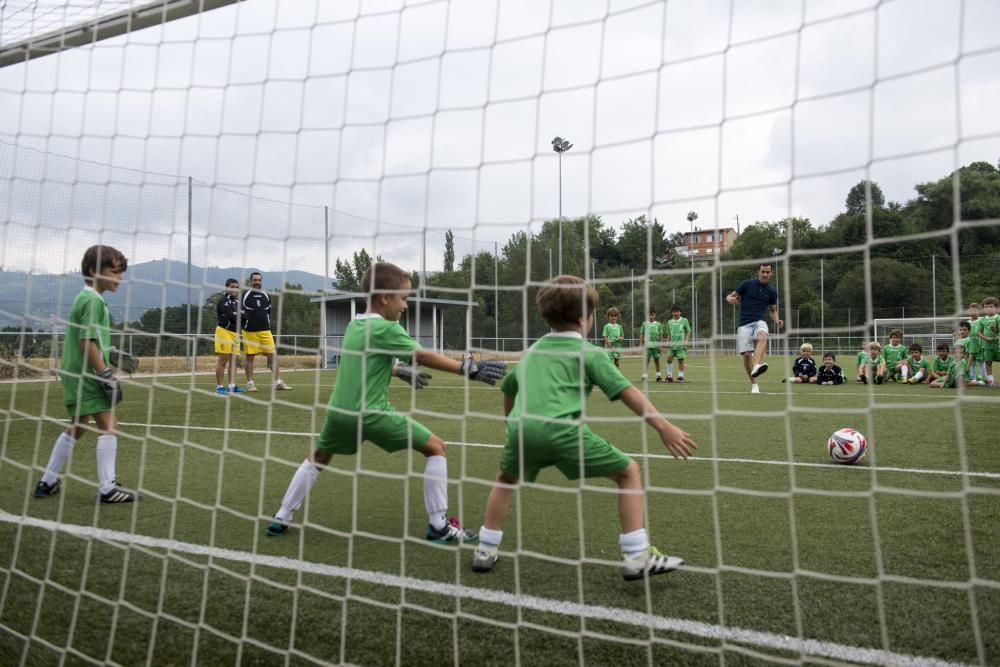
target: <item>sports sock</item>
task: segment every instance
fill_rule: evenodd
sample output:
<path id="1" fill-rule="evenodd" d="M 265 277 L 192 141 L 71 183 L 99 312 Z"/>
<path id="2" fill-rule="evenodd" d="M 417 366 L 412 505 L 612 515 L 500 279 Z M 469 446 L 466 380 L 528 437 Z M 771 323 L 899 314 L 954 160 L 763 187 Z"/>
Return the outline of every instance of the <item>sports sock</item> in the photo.
<path id="1" fill-rule="evenodd" d="M 619 540 L 620 547 L 622 552 L 625 557 L 634 559 L 643 555 L 650 546 L 647 532 L 645 528 L 620 535 Z"/>
<path id="2" fill-rule="evenodd" d="M 684 371 L 680 370 L 678 373 L 678 377 L 681 378 L 685 377 L 684 376 Z"/>
<path id="3" fill-rule="evenodd" d="M 656 373 L 656 377 L 659 378 L 661 377 L 661 372 L 657 371 Z"/>
<path id="4" fill-rule="evenodd" d="M 908 377 L 909 368 L 907 366 L 903 366 L 899 369 L 900 373 L 903 380 L 906 380 Z"/>
<path id="5" fill-rule="evenodd" d="M 102 495 L 107 493 L 114 489 L 116 485 L 116 477 L 115 473 L 117 445 L 117 437 L 114 435 L 102 435 L 97 437 L 97 466 L 99 486 L 99 491 Z"/>
<path id="6" fill-rule="evenodd" d="M 919 382 L 924 378 L 924 374 L 922 370 L 920 370 L 913 377 L 914 382 Z"/>
<path id="7" fill-rule="evenodd" d="M 428 514 L 430 524 L 435 530 L 439 530 L 447 524 L 447 460 L 445 456 L 435 455 L 427 458 L 424 477 L 424 492 L 425 508 Z"/>
<path id="8" fill-rule="evenodd" d="M 45 472 L 42 477 L 41 481 L 49 485 L 53 484 L 56 480 L 71 452 L 76 441 L 70 433 L 62 432 L 57 438 L 54 444 Z"/>
<path id="9" fill-rule="evenodd" d="M 490 529 L 489 529 L 482 525 L 479 532 L 479 543 L 480 547 L 487 551 L 497 551 L 503 536 L 503 531 Z"/>
<path id="10" fill-rule="evenodd" d="M 667 375 L 672 377 L 673 373 L 673 363 L 671 362 L 667 364 Z"/>
<path id="11" fill-rule="evenodd" d="M 296 471 L 282 500 L 280 508 L 274 517 L 282 521 L 291 521 L 293 515 L 301 506 L 305 498 L 318 479 L 320 470 L 307 458 L 300 465 Z"/>

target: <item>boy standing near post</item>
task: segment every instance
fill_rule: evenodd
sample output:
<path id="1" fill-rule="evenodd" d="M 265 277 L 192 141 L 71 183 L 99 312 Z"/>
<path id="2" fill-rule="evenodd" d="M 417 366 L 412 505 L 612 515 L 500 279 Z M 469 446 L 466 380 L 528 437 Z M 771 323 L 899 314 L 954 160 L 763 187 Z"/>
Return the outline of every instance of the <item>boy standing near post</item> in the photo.
<path id="1" fill-rule="evenodd" d="M 678 361 L 678 382 L 684 382 L 686 347 L 690 339 L 691 327 L 686 317 L 682 317 L 680 305 L 674 304 L 671 309 L 671 319 L 667 321 L 668 343 L 667 362 L 667 383 L 673 382 L 673 362 L 675 357 Z"/>
<path id="2" fill-rule="evenodd" d="M 60 366 L 64 400 L 71 423 L 56 439 L 44 473 L 34 492 L 34 497 L 43 498 L 59 494 L 60 488 L 59 475 L 77 441 L 91 429 L 89 421 L 94 420 L 98 433 L 96 446 L 99 502 L 103 504 L 131 503 L 137 499 L 137 494 L 121 488 L 116 480 L 117 424 L 113 409 L 122 399 L 122 391 L 112 369 L 111 363 L 131 374 L 139 365 L 135 358 L 112 347 L 110 339 L 110 315 L 102 294 L 107 291 L 115 292 L 127 267 L 127 260 L 121 252 L 110 246 L 95 245 L 87 249 L 80 264 L 85 285 L 74 301 L 69 313 Z"/>
<path id="3" fill-rule="evenodd" d="M 659 345 L 663 332 L 662 324 L 656 318 L 656 312 L 654 308 L 651 308 L 648 315 L 648 320 L 643 323 L 640 328 L 640 344 L 644 349 L 644 361 L 643 372 L 641 377 L 644 381 L 648 376 L 648 362 L 653 359 L 656 371 L 655 382 L 662 382 Z"/>
<path id="4" fill-rule="evenodd" d="M 620 312 L 617 308 L 612 306 L 607 310 L 606 314 L 608 321 L 604 326 L 602 334 L 605 346 L 611 359 L 616 367 L 620 367 L 621 350 L 624 340 L 624 330 L 621 324 L 618 323 Z"/>

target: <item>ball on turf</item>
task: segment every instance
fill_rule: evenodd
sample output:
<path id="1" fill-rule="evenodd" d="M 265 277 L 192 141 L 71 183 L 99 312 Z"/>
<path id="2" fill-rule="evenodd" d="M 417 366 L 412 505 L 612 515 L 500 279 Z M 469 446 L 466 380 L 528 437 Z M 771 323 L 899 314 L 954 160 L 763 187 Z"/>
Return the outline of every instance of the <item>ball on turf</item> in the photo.
<path id="1" fill-rule="evenodd" d="M 866 455 L 868 447 L 867 440 L 863 434 L 851 428 L 843 428 L 834 432 L 828 440 L 828 448 L 831 459 L 836 463 L 848 465 L 859 462 Z"/>

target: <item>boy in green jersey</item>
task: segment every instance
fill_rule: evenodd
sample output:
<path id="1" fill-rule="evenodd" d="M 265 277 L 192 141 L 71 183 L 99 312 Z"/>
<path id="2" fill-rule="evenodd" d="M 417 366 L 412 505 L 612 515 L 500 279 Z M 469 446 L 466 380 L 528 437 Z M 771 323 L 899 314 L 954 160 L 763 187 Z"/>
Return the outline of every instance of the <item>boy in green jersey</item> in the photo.
<path id="1" fill-rule="evenodd" d="M 691 333 L 691 327 L 687 318 L 683 317 L 680 305 L 674 304 L 671 309 L 671 319 L 667 321 L 668 349 L 666 361 L 667 365 L 667 382 L 673 382 L 673 361 L 675 357 L 678 361 L 678 382 L 684 382 L 686 349 Z"/>
<path id="2" fill-rule="evenodd" d="M 966 347 L 966 357 L 970 375 L 975 380 L 978 376 L 978 368 L 982 363 L 982 342 L 979 335 L 983 322 L 980 317 L 980 304 L 974 302 L 969 305 L 969 341 Z M 985 365 L 983 368 L 983 375 L 985 379 Z"/>
<path id="3" fill-rule="evenodd" d="M 971 332 L 971 324 L 967 321 L 963 321 L 959 323 L 958 328 L 957 338 L 954 343 L 962 346 L 965 353 L 964 357 L 967 362 L 968 356 L 968 350 L 971 343 L 970 330 Z"/>
<path id="4" fill-rule="evenodd" d="M 942 342 L 937 344 L 936 349 L 937 355 L 934 359 L 931 366 L 930 380 L 930 384 L 934 385 L 939 379 L 947 377 L 949 367 L 954 361 L 949 353 L 950 349 L 947 343 Z"/>
<path id="5" fill-rule="evenodd" d="M 109 310 L 102 296 L 104 292 L 117 290 L 128 263 L 124 255 L 114 247 L 97 245 L 86 249 L 81 265 L 85 286 L 73 302 L 68 318 L 60 365 L 64 401 L 71 423 L 56 439 L 44 473 L 34 490 L 34 497 L 43 498 L 58 494 L 60 489 L 59 475 L 77 441 L 91 429 L 89 421 L 94 420 L 98 432 L 96 449 L 99 499 L 102 504 L 130 503 L 137 499 L 137 494 L 121 488 L 116 480 L 117 424 L 113 409 L 122 398 L 122 391 L 110 365 L 117 365 L 131 373 L 137 365 L 136 359 L 111 347 Z"/>
<path id="6" fill-rule="evenodd" d="M 495 483 L 489 495 L 478 547 L 473 555 L 472 569 L 478 573 L 493 569 L 503 534 L 501 529 L 514 489 L 520 478 L 532 483 L 542 469 L 554 465 L 568 479 L 607 477 L 619 486 L 618 513 L 622 528 L 619 542 L 623 558 L 620 568 L 626 581 L 672 571 L 684 564 L 680 558 L 666 556 L 651 546 L 643 521 L 642 475 L 638 463 L 592 431 L 583 421 L 586 398 L 596 384 L 610 400 L 619 399 L 657 431 L 664 445 L 676 457 L 686 458 L 696 446 L 690 436 L 662 417 L 648 399 L 622 375 L 600 348 L 583 340 L 591 326 L 598 298 L 595 290 L 580 278 L 563 275 L 548 281 L 538 292 L 536 302 L 540 313 L 553 330 L 533 344 L 501 385 L 507 417 L 506 440 Z"/>
<path id="7" fill-rule="evenodd" d="M 861 346 L 861 351 L 856 354 L 856 383 L 864 383 L 865 381 L 864 367 L 869 353 L 868 347 L 869 343 L 865 341 Z"/>
<path id="8" fill-rule="evenodd" d="M 640 328 L 640 344 L 644 349 L 644 364 L 641 379 L 645 380 L 648 376 L 647 372 L 649 361 L 653 359 L 656 371 L 655 382 L 662 382 L 660 358 L 660 352 L 659 347 L 663 332 L 662 324 L 656 318 L 656 310 L 651 308 L 648 315 L 648 320 L 643 323 Z"/>
<path id="9" fill-rule="evenodd" d="M 609 322 L 604 325 L 602 334 L 605 347 L 608 351 L 609 356 L 613 361 L 616 367 L 620 367 L 621 350 L 624 340 L 624 329 L 618 322 L 620 315 L 620 311 L 615 307 L 609 307 L 606 313 Z"/>
<path id="10" fill-rule="evenodd" d="M 492 385 L 505 374 L 505 365 L 498 361 L 473 361 L 469 356 L 461 362 L 421 347 L 399 323 L 411 291 L 410 275 L 390 262 L 377 262 L 364 273 L 361 287 L 367 298 L 367 312 L 352 320 L 345 331 L 336 383 L 329 402 L 323 427 L 311 457 L 303 461 L 294 474 L 280 507 L 266 531 L 269 536 L 285 534 L 293 516 L 334 454 L 354 455 L 362 441 L 367 440 L 389 453 L 414 448 L 426 457 L 424 480 L 424 501 L 429 520 L 425 539 L 442 544 L 476 540 L 476 534 L 463 528 L 455 517 L 448 518 L 446 445 L 442 439 L 408 416 L 397 412 L 387 399 L 388 384 L 392 375 L 401 374 L 393 359 L 413 359 L 419 364 L 454 373 Z M 421 385 L 420 380 L 414 376 L 414 385 Z"/>
<path id="11" fill-rule="evenodd" d="M 883 355 L 885 359 L 887 375 L 886 380 L 894 382 L 907 379 L 907 369 L 905 361 L 907 351 L 905 346 L 901 344 L 903 333 L 900 329 L 895 329 L 890 332 L 889 337 L 889 343 L 883 347 Z"/>
<path id="12" fill-rule="evenodd" d="M 953 359 L 948 368 L 946 375 L 940 377 L 931 383 L 931 387 L 944 388 L 963 388 L 970 384 L 970 380 L 968 373 L 965 345 L 955 344 L 952 349 Z"/>
<path id="13" fill-rule="evenodd" d="M 868 345 L 868 353 L 861 368 L 862 383 L 867 384 L 881 384 L 886 380 L 887 374 L 887 369 L 885 359 L 882 353 L 881 344 L 876 341 L 871 341 Z"/>
<path id="14" fill-rule="evenodd" d="M 998 315 L 998 307 L 1000 307 L 1000 300 L 996 297 L 988 297 L 981 303 L 986 314 L 980 318 L 981 323 L 978 335 L 980 340 L 981 352 L 986 368 L 986 384 L 992 388 L 996 385 L 993 373 L 993 362 L 1000 359 L 1000 315 Z"/>
<path id="15" fill-rule="evenodd" d="M 922 346 L 917 343 L 913 343 L 908 347 L 909 355 L 905 362 L 910 374 L 904 381 L 909 384 L 919 384 L 929 382 L 931 378 L 932 366 L 930 361 L 926 358 L 922 356 Z"/>

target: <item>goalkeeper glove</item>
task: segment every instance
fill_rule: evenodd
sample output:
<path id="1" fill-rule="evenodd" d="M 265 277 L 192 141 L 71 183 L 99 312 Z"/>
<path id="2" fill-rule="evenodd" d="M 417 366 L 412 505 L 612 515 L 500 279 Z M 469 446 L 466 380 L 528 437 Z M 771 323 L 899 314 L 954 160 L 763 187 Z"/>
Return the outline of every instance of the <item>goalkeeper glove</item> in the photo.
<path id="1" fill-rule="evenodd" d="M 109 360 L 111 364 L 127 374 L 131 375 L 138 369 L 139 361 L 136 357 L 113 346 L 109 351 Z"/>
<path id="2" fill-rule="evenodd" d="M 495 385 L 496 381 L 503 378 L 506 372 L 506 367 L 505 363 L 497 360 L 483 360 L 476 362 L 470 356 L 463 360 L 462 364 L 458 370 L 458 374 L 466 376 L 472 380 L 477 380 L 491 385 Z"/>
<path id="3" fill-rule="evenodd" d="M 98 375 L 100 379 L 99 384 L 113 407 L 120 403 L 123 397 L 122 390 L 117 379 L 114 375 L 113 369 L 109 366 L 104 368 Z"/>
<path id="4" fill-rule="evenodd" d="M 404 363 L 397 363 L 397 372 L 398 378 L 402 381 L 418 390 L 422 389 L 427 386 L 432 376 L 424 371 L 419 371 L 412 367 Z"/>

